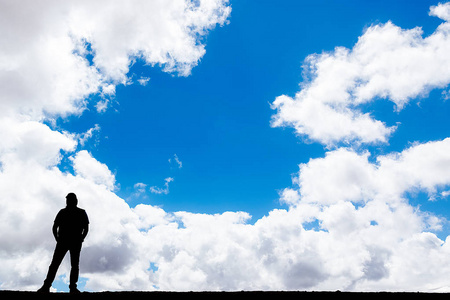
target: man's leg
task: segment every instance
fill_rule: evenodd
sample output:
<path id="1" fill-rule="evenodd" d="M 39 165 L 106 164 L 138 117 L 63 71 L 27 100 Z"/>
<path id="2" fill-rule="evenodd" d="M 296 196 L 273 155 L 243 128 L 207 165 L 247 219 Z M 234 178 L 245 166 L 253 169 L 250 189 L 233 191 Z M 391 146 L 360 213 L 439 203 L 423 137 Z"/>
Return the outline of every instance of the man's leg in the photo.
<path id="1" fill-rule="evenodd" d="M 64 257 L 68 250 L 67 246 L 61 243 L 57 243 L 53 256 L 51 264 L 50 264 L 46 279 L 45 279 L 44 283 L 44 287 L 46 287 L 50 288 L 53 282 L 56 275 L 58 269 Z"/>
<path id="2" fill-rule="evenodd" d="M 77 287 L 77 283 L 79 275 L 79 264 L 81 248 L 82 245 L 81 242 L 79 244 L 77 243 L 71 246 L 69 250 L 70 252 L 71 266 L 70 279 L 70 283 L 69 287 L 70 289 L 75 291 Z"/>

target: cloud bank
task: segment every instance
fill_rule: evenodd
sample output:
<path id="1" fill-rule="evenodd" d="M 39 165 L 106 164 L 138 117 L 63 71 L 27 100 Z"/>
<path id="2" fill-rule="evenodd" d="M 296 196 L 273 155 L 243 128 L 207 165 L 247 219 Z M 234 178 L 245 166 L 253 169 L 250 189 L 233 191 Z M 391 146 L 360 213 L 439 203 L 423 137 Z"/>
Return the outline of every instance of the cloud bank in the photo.
<path id="1" fill-rule="evenodd" d="M 253 224 L 249 224 L 250 216 L 247 212 L 226 212 L 214 215 L 185 212 L 167 212 L 158 207 L 142 204 L 132 208 L 114 193 L 116 187 L 115 174 L 83 148 L 80 134 L 60 131 L 43 123 L 53 118 L 82 113 L 91 94 L 112 94 L 116 85 L 129 83 L 128 70 L 134 59 L 142 59 L 153 65 L 160 65 L 165 71 L 187 76 L 206 51 L 199 39 L 217 24 L 224 25 L 231 10 L 226 1 L 157 1 L 39 2 L 1 1 L 0 38 L 5 46 L 0 49 L 0 80 L 2 97 L 0 113 L 0 219 L 2 231 L 0 238 L 0 288 L 5 289 L 34 289 L 41 285 L 49 264 L 54 245 L 50 230 L 55 215 L 68 191 L 76 191 L 82 207 L 89 213 L 91 229 L 82 251 L 81 266 L 82 276 L 87 278 L 86 288 L 92 290 L 252 290 L 256 289 L 329 290 L 394 290 L 449 291 L 449 241 L 439 239 L 435 234 L 446 220 L 410 205 L 406 196 L 408 192 L 423 191 L 430 195 L 445 195 L 450 182 L 450 139 L 413 145 L 403 151 L 373 158 L 367 150 L 344 147 L 328 151 L 325 156 L 300 165 L 292 186 L 282 191 L 280 199 L 289 208 L 273 210 Z M 441 4 L 430 9 L 430 14 L 445 20 L 430 37 L 422 38 L 420 28 L 404 30 L 391 23 L 370 26 L 352 49 L 337 48 L 334 52 L 308 56 L 305 65 L 308 76 L 296 97 L 279 96 L 272 105 L 277 111 L 273 121 L 273 126 L 293 126 L 299 134 L 329 146 L 339 142 L 362 144 L 387 141 L 394 128 L 362 112 L 359 105 L 384 97 L 394 102 L 399 110 L 414 97 L 425 95 L 431 88 L 444 87 L 449 83 L 448 60 L 450 4 Z M 61 170 L 61 161 L 66 157 L 74 170 Z M 62 266 L 61 272 L 68 274 L 67 266 Z M 136 189 L 145 189 L 145 184 L 139 184 Z"/>

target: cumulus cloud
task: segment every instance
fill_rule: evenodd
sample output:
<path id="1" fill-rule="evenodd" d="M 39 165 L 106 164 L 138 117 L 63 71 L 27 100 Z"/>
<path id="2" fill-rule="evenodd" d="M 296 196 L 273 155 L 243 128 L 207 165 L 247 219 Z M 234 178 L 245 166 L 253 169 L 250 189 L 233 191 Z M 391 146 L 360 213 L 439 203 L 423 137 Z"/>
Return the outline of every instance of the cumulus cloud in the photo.
<path id="1" fill-rule="evenodd" d="M 352 49 L 337 47 L 334 51 L 309 55 L 304 62 L 304 80 L 298 93 L 293 97 L 281 95 L 273 102 L 272 108 L 277 110 L 272 121 L 272 126 L 291 126 L 301 135 L 329 146 L 340 142 L 385 143 L 396 127 L 375 119 L 368 113 L 364 113 L 362 105 L 383 98 L 393 102 L 397 110 L 401 110 L 408 102 L 419 96 L 425 96 L 432 88 L 444 88 L 450 81 L 450 60 L 447 54 L 450 48 L 450 25 L 445 21 L 429 37 L 423 37 L 422 28 L 403 29 L 390 22 L 370 26 L 359 39 Z M 448 3 L 431 7 L 430 14 L 448 20 Z"/>
<path id="2" fill-rule="evenodd" d="M 350 201 L 356 203 L 364 203 L 370 199 L 379 198 L 386 202 L 395 202 L 402 201 L 403 194 L 414 189 L 422 190 L 428 193 L 429 197 L 435 196 L 439 190 L 450 182 L 450 175 L 448 171 L 450 164 L 450 157 L 447 153 L 450 149 L 450 138 L 440 141 L 430 142 L 413 146 L 400 153 L 394 153 L 376 158 L 376 163 L 369 162 L 370 152 L 358 153 L 351 149 L 343 148 L 328 152 L 324 158 L 318 158 L 300 166 L 299 176 L 294 179 L 294 183 L 298 185 L 301 195 L 297 194 L 293 189 L 288 189 L 283 192 L 282 201 L 289 205 L 294 205 L 301 202 L 314 203 L 326 205 L 343 201 Z"/>
<path id="3" fill-rule="evenodd" d="M 10 115 L 17 112 L 31 115 L 36 118 L 42 117 L 42 112 L 65 115 L 69 113 L 79 113 L 83 108 L 84 99 L 90 94 L 97 92 L 102 84 L 102 77 L 94 66 L 90 66 L 86 59 L 74 52 L 78 45 L 69 34 L 70 30 L 64 13 L 64 4 L 57 1 L 48 1 L 44 3 L 37 3 L 30 0 L 19 5 L 13 1 L 2 1 L 0 32 L 0 38 L 6 46 L 0 50 L 0 78 L 2 93 L 1 110 L 3 115 Z"/>
<path id="4" fill-rule="evenodd" d="M 365 153 L 359 154 L 350 149 L 338 150 L 301 166 L 301 172 L 309 169 L 310 174 L 320 174 L 321 170 L 334 168 L 344 179 L 332 175 L 324 179 L 322 188 L 324 195 L 302 194 L 310 183 L 297 179 L 299 186 L 293 189 L 297 194 L 289 209 L 275 209 L 252 225 L 247 223 L 251 216 L 244 212 L 228 212 L 214 215 L 183 212 L 167 213 L 162 208 L 141 204 L 132 209 L 105 185 L 79 174 L 74 175 L 41 165 L 28 170 L 26 164 L 7 165 L 2 171 L 0 189 L 6 201 L 2 202 L 1 219 L 5 234 L 1 236 L 2 254 L 1 259 L 5 266 L 0 273 L 3 288 L 17 288 L 36 287 L 40 284 L 48 266 L 53 245 L 50 229 L 52 221 L 49 217 L 63 205 L 65 193 L 69 190 L 77 191 L 81 206 L 88 211 L 91 222 L 91 231 L 83 249 L 81 265 L 83 276 L 88 278 L 87 288 L 94 290 L 113 290 L 128 289 L 151 290 L 156 288 L 167 290 L 313 289 L 396 290 L 428 290 L 445 285 L 447 268 L 441 263 L 448 254 L 448 243 L 438 239 L 434 233 L 427 232 L 427 217 L 402 199 L 402 190 L 397 189 L 386 191 L 393 195 L 391 202 L 377 194 L 376 186 L 397 177 L 397 167 L 420 153 L 429 157 L 418 164 L 410 179 L 406 180 L 403 190 L 421 185 L 427 174 L 421 174 L 421 167 L 444 163 L 448 160 L 448 151 L 435 158 L 436 149 L 443 145 L 448 148 L 448 140 L 415 146 L 395 155 L 380 157 L 377 163 L 370 163 Z M 361 188 L 371 192 L 344 192 L 354 178 L 345 165 L 335 165 L 338 159 L 352 160 L 357 173 L 371 173 L 360 181 Z M 335 201 L 324 201 L 328 185 L 334 185 L 340 198 Z M 429 189 L 450 181 L 436 178 L 423 185 Z M 410 272 L 412 260 L 416 272 Z M 68 265 L 61 270 L 68 272 Z M 310 227 L 316 220 L 318 225 Z"/>
<path id="5" fill-rule="evenodd" d="M 428 279 L 420 285 L 425 289 L 446 287 L 445 281 L 425 270 L 427 264 L 421 265 L 405 260 L 405 256 L 414 260 L 407 247 L 412 245 L 422 255 L 429 255 L 429 250 L 441 258 L 448 250 L 448 242 L 440 241 L 432 231 L 440 229 L 439 223 L 447 222 L 409 205 L 405 193 L 412 190 L 424 190 L 431 194 L 436 192 L 436 188 L 450 185 L 450 179 L 447 172 L 439 169 L 448 166 L 450 157 L 448 154 L 449 138 L 442 141 L 431 142 L 410 147 L 402 152 L 378 157 L 375 163 L 368 162 L 368 152 L 358 153 L 350 149 L 338 149 L 327 153 L 326 157 L 311 160 L 307 163 L 300 165 L 299 175 L 293 180 L 297 187 L 283 190 L 281 199 L 291 206 L 288 215 L 300 210 L 303 214 L 303 226 L 307 227 L 308 223 L 317 222 L 309 233 L 317 236 L 316 242 L 335 248 L 327 250 L 321 249 L 329 277 L 324 282 L 316 281 L 319 286 L 325 286 L 339 282 L 348 288 L 360 290 L 375 289 L 396 289 L 395 282 L 402 282 L 404 288 L 414 290 L 413 286 L 405 287 L 414 281 L 418 285 L 422 277 Z M 408 265 L 418 273 L 411 274 L 407 271 Z M 440 274 L 443 268 L 433 270 Z M 428 256 L 433 264 L 438 262 Z M 350 276 L 342 276 L 346 271 Z M 351 259 L 348 255 L 356 255 Z"/>
<path id="6" fill-rule="evenodd" d="M 290 209 L 275 209 L 252 225 L 248 223 L 250 216 L 244 212 L 228 212 L 213 215 L 184 212 L 169 213 L 158 207 L 141 204 L 131 208 L 104 183 L 111 179 L 110 172 L 87 152 L 80 150 L 78 160 L 89 162 L 73 175 L 43 164 L 37 164 L 30 169 L 28 163 L 4 165 L 0 177 L 0 190 L 3 196 L 1 218 L 3 233 L 1 239 L 2 250 L 1 259 L 5 266 L 0 273 L 3 288 L 34 288 L 41 284 L 50 260 L 53 243 L 50 230 L 52 221 L 51 217 L 63 204 L 66 191 L 76 191 L 80 201 L 79 205 L 88 211 L 92 229 L 82 251 L 81 269 L 84 277 L 88 277 L 87 288 L 94 290 L 151 289 L 177 290 L 306 289 L 395 290 L 445 290 L 448 270 L 443 263 L 449 253 L 448 241 L 438 239 L 431 227 L 435 225 L 428 215 L 409 205 L 403 196 L 405 191 L 416 188 L 435 193 L 437 187 L 450 184 L 450 179 L 445 171 L 449 162 L 449 139 L 412 146 L 402 152 L 378 157 L 375 162 L 370 162 L 368 152 L 358 153 L 351 149 L 338 149 L 330 152 L 323 158 L 313 159 L 301 166 L 294 187 L 284 193 L 290 201 Z M 326 170 L 333 170 L 332 174 L 324 176 Z M 329 194 L 331 188 L 335 191 L 335 197 Z M 68 272 L 68 266 L 63 267 L 61 272 Z M 86 176 L 91 171 L 93 178 Z M 137 188 L 146 188 L 140 184 Z"/>
<path id="7" fill-rule="evenodd" d="M 231 10 L 224 0 L 202 1 L 195 2 L 181 0 L 165 1 L 90 1 L 46 1 L 38 3 L 34 1 L 24 1 L 19 4 L 14 1 L 5 0 L 1 2 L 0 23 L 0 38 L 5 46 L 0 51 L 0 78 L 2 93 L 1 110 L 3 115 L 9 115 L 13 112 L 25 113 L 40 118 L 44 113 L 51 114 L 64 115 L 82 112 L 88 95 L 99 92 L 105 95 L 109 95 L 114 92 L 114 85 L 128 83 L 129 64 L 140 58 L 150 65 L 161 65 L 166 72 L 173 72 L 183 76 L 189 75 L 191 69 L 196 65 L 205 52 L 204 46 L 198 39 L 215 26 L 224 24 Z M 104 110 L 104 106 L 99 105 L 99 111 Z M 94 58 L 88 59 L 88 54 Z"/>
<path id="8" fill-rule="evenodd" d="M 432 6 L 430 9 L 430 14 L 431 16 L 435 16 L 446 21 L 450 21 L 450 4 L 448 3 L 440 3 L 440 4 L 436 6 Z"/>
<path id="9" fill-rule="evenodd" d="M 94 158 L 90 153 L 85 150 L 77 152 L 76 156 L 70 158 L 72 161 L 74 170 L 76 175 L 84 178 L 94 183 L 99 185 L 103 185 L 110 190 L 114 190 L 115 180 L 115 176 L 111 172 L 106 165 L 101 163 Z"/>
<path id="10" fill-rule="evenodd" d="M 77 26 L 71 27 L 71 33 L 89 43 L 95 53 L 94 62 L 95 66 L 101 70 L 102 74 L 115 81 L 126 82 L 130 63 L 133 58 L 142 58 L 149 64 L 153 65 L 158 64 L 163 65 L 165 70 L 169 72 L 177 72 L 183 75 L 189 75 L 191 69 L 205 53 L 204 45 L 197 42 L 196 34 L 203 35 L 207 29 L 211 28 L 218 24 L 223 24 L 231 11 L 229 7 L 223 5 L 223 1 L 218 1 L 201 1 L 197 2 L 185 1 L 165 1 L 161 2 L 153 1 L 119 1 L 111 3 L 100 1 L 95 3 L 87 2 L 82 5 L 77 5 L 70 17 Z"/>

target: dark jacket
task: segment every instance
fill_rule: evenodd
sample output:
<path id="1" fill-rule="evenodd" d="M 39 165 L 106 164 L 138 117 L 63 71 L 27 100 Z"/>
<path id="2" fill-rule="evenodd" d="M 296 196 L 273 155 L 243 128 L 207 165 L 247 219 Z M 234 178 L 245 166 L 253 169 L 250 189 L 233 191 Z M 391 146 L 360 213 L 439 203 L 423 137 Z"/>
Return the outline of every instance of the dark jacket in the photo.
<path id="1" fill-rule="evenodd" d="M 53 232 L 57 241 L 60 242 L 82 242 L 87 234 L 89 221 L 86 213 L 83 209 L 76 207 L 67 207 L 60 210 L 55 219 L 53 227 Z"/>

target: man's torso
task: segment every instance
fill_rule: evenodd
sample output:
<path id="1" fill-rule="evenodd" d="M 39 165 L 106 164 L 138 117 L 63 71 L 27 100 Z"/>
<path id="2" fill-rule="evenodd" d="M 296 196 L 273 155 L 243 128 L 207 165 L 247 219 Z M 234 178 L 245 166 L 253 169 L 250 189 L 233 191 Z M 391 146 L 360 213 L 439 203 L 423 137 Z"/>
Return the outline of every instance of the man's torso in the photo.
<path id="1" fill-rule="evenodd" d="M 75 207 L 67 208 L 67 207 L 60 210 L 55 219 L 55 223 L 58 227 L 58 238 L 62 241 L 76 241 L 81 240 L 82 232 L 85 227 L 89 222 L 86 212 L 82 209 Z"/>

